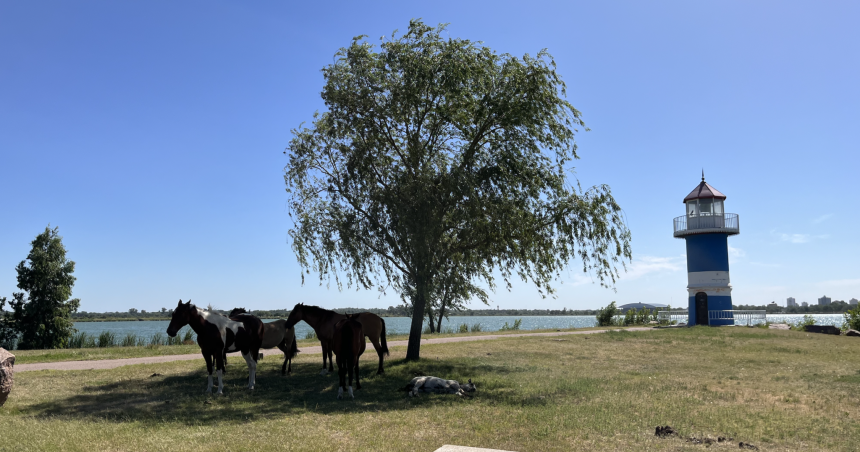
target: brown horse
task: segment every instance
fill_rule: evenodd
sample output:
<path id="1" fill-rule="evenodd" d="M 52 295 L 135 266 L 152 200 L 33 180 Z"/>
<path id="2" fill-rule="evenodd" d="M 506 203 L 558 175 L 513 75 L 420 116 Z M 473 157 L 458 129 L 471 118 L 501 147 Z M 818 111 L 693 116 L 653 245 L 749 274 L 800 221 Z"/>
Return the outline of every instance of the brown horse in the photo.
<path id="1" fill-rule="evenodd" d="M 286 328 L 286 320 L 281 319 L 273 322 L 264 323 L 263 337 L 261 347 L 263 349 L 270 349 L 276 347 L 284 353 L 284 362 L 282 368 L 282 375 L 291 374 L 291 360 L 297 356 L 298 352 L 294 328 Z M 248 314 L 244 308 L 235 308 L 230 312 L 229 317 L 233 318 L 239 315 Z"/>
<path id="2" fill-rule="evenodd" d="M 343 392 L 346 387 L 346 378 L 348 373 L 349 380 L 348 393 L 350 397 L 354 399 L 352 384 L 354 376 L 356 383 L 356 390 L 361 389 L 359 378 L 359 358 L 367 348 L 361 323 L 357 320 L 360 314 L 349 314 L 335 324 L 331 345 L 335 355 L 338 367 L 339 379 L 338 399 L 343 398 Z"/>
<path id="3" fill-rule="evenodd" d="M 254 389 L 257 363 L 263 332 L 263 323 L 256 317 L 249 315 L 242 315 L 234 320 L 217 313 L 203 310 L 198 308 L 189 302 L 183 304 L 180 299 L 178 306 L 173 312 L 172 317 L 167 329 L 167 334 L 171 337 L 175 337 L 178 331 L 187 324 L 197 333 L 197 341 L 206 362 L 207 368 L 209 374 L 207 392 L 211 393 L 213 385 L 213 358 L 217 369 L 218 381 L 218 389 L 217 394 L 223 394 L 223 374 L 225 367 L 224 361 L 225 353 L 240 350 L 249 368 L 249 378 L 248 389 Z"/>
<path id="4" fill-rule="evenodd" d="M 347 318 L 345 315 L 315 306 L 305 305 L 298 303 L 292 310 L 287 320 L 286 327 L 293 328 L 298 322 L 303 320 L 313 328 L 322 345 L 323 361 L 322 374 L 333 371 L 332 352 L 331 342 L 334 334 L 334 328 L 336 323 Z M 384 319 L 374 314 L 367 312 L 355 314 L 356 320 L 361 323 L 364 336 L 368 337 L 373 345 L 379 357 L 378 374 L 384 373 L 382 357 L 389 354 L 386 338 L 386 331 Z M 326 370 L 326 360 L 328 356 L 328 370 Z"/>

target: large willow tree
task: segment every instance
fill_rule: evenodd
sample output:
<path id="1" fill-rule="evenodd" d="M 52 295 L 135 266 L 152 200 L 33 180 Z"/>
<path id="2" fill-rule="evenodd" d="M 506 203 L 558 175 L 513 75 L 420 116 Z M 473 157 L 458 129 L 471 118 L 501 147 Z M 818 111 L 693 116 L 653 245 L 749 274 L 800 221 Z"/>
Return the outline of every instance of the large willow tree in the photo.
<path id="1" fill-rule="evenodd" d="M 337 52 L 333 63 L 322 70 L 326 82 L 321 94 L 327 110 L 314 115 L 313 125 L 293 130 L 285 176 L 293 227 L 289 232 L 294 252 L 305 272 L 316 271 L 321 280 L 362 287 L 412 287 L 413 315 L 406 358 L 418 359 L 423 318 L 429 294 L 450 261 L 456 261 L 465 281 L 481 280 L 492 286 L 494 273 L 508 284 L 513 275 L 533 282 L 544 296 L 553 292 L 551 284 L 574 259 L 603 286 L 612 286 L 619 275 L 617 266 L 630 259 L 629 232 L 607 185 L 582 190 L 572 178 L 569 165 L 577 156 L 574 135 L 583 126 L 580 113 L 565 99 L 566 89 L 551 56 L 545 51 L 521 58 L 496 53 L 480 43 L 441 37 L 444 25 L 434 29 L 419 21 L 411 21 L 407 33 L 374 46 L 361 36 Z"/>

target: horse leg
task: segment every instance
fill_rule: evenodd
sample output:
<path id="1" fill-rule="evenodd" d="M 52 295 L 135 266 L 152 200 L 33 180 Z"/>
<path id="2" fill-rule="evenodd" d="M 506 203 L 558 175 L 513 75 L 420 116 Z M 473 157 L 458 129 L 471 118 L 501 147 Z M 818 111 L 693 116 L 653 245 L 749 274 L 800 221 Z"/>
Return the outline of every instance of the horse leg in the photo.
<path id="1" fill-rule="evenodd" d="M 338 394 L 337 399 L 342 399 L 343 397 L 344 388 L 346 384 L 346 375 L 347 371 L 345 363 L 340 362 L 343 360 L 338 355 L 338 371 L 339 381 Z"/>
<path id="2" fill-rule="evenodd" d="M 204 352 L 203 355 L 205 360 L 208 373 L 208 381 L 206 393 L 211 394 L 213 385 L 213 356 L 210 354 Z"/>
<path id="3" fill-rule="evenodd" d="M 249 376 L 248 389 L 253 390 L 255 385 L 255 377 L 257 364 L 255 355 L 258 354 L 251 351 L 245 352 L 243 350 L 242 355 L 246 362 L 248 366 L 249 370 Z"/>
<path id="4" fill-rule="evenodd" d="M 348 388 L 349 396 L 354 400 L 353 387 L 352 385 L 355 372 L 353 367 L 349 366 L 349 362 L 348 361 L 345 363 L 347 368 L 349 379 L 349 384 Z M 357 381 L 357 373 L 355 377 Z"/>
<path id="5" fill-rule="evenodd" d="M 325 343 L 321 342 L 322 351 L 323 359 L 323 364 L 322 369 L 320 373 L 320 375 L 325 375 L 327 374 L 326 365 L 326 359 L 328 355 L 328 345 Z"/>
<path id="6" fill-rule="evenodd" d="M 360 357 L 357 356 L 355 360 L 355 366 L 354 370 L 355 376 L 356 386 L 356 390 L 360 390 L 361 388 L 360 382 L 359 379 L 359 361 Z"/>
<path id="7" fill-rule="evenodd" d="M 332 357 L 333 353 L 333 348 L 331 347 L 329 347 L 328 356 L 329 363 L 329 367 L 328 371 L 331 372 L 335 371 L 334 370 L 333 365 L 333 361 Z"/>
<path id="8" fill-rule="evenodd" d="M 379 342 L 379 337 L 368 336 L 372 344 L 378 355 L 379 359 L 379 363 L 378 368 L 377 375 L 384 374 L 383 363 L 383 353 L 382 348 Z"/>
<path id="9" fill-rule="evenodd" d="M 222 396 L 223 392 L 223 373 L 225 365 L 225 360 L 224 362 L 225 355 L 222 351 L 221 353 L 216 354 L 215 358 L 218 380 L 218 387 L 217 394 Z"/>
<path id="10" fill-rule="evenodd" d="M 288 352 L 289 354 L 289 350 L 284 344 L 284 342 L 282 342 L 277 346 L 284 354 L 284 360 L 282 368 L 282 375 L 286 375 L 287 373 L 287 368 L 289 357 Z"/>

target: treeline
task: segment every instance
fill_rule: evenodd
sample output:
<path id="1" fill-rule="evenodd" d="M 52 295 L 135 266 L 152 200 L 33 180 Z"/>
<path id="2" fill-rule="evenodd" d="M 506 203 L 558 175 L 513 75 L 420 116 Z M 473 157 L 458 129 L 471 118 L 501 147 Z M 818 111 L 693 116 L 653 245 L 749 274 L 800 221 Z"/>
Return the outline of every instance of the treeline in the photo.
<path id="1" fill-rule="evenodd" d="M 844 301 L 837 300 L 828 305 L 795 306 L 789 307 L 761 305 L 762 306 L 748 305 L 733 305 L 733 309 L 738 310 L 766 310 L 768 314 L 776 314 L 780 313 L 789 314 L 835 314 L 844 313 L 853 307 Z"/>
<path id="2" fill-rule="evenodd" d="M 163 308 L 155 312 L 133 309 L 122 312 L 89 312 L 83 311 L 70 314 L 72 319 L 79 322 L 94 321 L 129 321 L 170 320 L 173 310 Z M 599 310 L 569 310 L 565 308 L 561 310 L 535 309 L 468 309 L 451 312 L 450 316 L 557 316 L 596 315 Z M 404 305 L 385 308 L 335 308 L 334 311 L 342 313 L 370 312 L 383 317 L 411 317 L 411 310 Z M 251 313 L 261 318 L 285 318 L 289 316 L 290 309 L 270 310 L 256 310 L 248 309 Z M 227 315 L 230 311 L 217 309 L 213 311 Z"/>

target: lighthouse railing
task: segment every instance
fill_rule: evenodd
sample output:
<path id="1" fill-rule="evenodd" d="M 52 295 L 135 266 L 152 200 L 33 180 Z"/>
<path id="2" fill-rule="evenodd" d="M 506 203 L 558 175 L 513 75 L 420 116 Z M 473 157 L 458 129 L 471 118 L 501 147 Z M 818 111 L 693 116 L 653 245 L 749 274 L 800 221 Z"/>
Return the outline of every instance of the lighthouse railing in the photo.
<path id="1" fill-rule="evenodd" d="M 714 321 L 727 320 L 733 320 L 734 324 L 738 324 L 739 321 L 746 322 L 747 325 L 751 325 L 760 321 L 766 321 L 766 310 L 708 310 L 708 321 L 711 325 Z"/>
<path id="2" fill-rule="evenodd" d="M 719 214 L 702 214 L 694 216 L 681 216 L 674 218 L 673 223 L 674 233 L 676 237 L 683 235 L 694 233 L 723 232 L 731 234 L 735 234 L 739 233 L 739 215 L 732 213 L 723 213 Z"/>
<path id="3" fill-rule="evenodd" d="M 659 324 L 668 323 L 673 321 L 686 323 L 688 321 L 688 317 L 689 313 L 685 310 L 679 310 L 675 311 L 658 311 L 658 315 L 657 319 Z"/>

